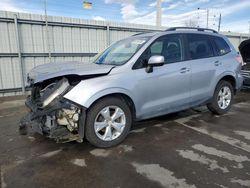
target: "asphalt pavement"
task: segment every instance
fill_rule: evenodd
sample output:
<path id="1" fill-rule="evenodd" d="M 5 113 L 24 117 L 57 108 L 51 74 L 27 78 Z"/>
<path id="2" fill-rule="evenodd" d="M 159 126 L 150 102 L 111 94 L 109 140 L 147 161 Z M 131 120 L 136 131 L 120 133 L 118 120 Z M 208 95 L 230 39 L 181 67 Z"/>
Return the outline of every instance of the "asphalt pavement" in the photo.
<path id="1" fill-rule="evenodd" d="M 211 114 L 206 107 L 200 107 L 136 123 L 125 141 L 121 144 L 115 147 L 107 149 L 99 149 L 92 146 L 86 141 L 82 143 L 73 142 L 60 144 L 31 131 L 26 135 L 20 135 L 18 131 L 18 123 L 20 119 L 26 112 L 23 97 L 0 98 L 0 171 L 1 177 L 0 182 L 2 188 L 11 187 L 15 188 L 44 187 L 48 188 L 53 187 L 73 187 L 90 188 L 95 187 L 102 188 L 148 187 L 203 188 L 226 187 L 231 188 L 250 187 L 250 91 L 238 93 L 235 103 L 229 113 L 219 116 Z"/>

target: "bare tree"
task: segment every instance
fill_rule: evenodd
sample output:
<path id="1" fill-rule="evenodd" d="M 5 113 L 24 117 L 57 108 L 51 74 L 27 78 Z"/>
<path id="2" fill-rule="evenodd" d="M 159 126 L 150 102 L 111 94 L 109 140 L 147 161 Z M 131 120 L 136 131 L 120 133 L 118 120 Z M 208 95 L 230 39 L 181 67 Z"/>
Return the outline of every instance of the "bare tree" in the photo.
<path id="1" fill-rule="evenodd" d="M 184 24 L 187 28 L 188 27 L 199 27 L 198 21 L 191 19 L 187 20 L 184 22 Z"/>

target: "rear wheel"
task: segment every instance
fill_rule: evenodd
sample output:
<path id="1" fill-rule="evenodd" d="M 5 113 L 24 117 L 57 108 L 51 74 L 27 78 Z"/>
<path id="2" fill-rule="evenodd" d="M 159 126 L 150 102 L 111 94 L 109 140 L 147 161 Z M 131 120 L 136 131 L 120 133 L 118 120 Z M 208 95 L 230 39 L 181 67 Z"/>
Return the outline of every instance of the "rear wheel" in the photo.
<path id="1" fill-rule="evenodd" d="M 233 88 L 230 82 L 223 80 L 219 82 L 216 87 L 213 98 L 212 97 L 212 102 L 207 105 L 208 109 L 212 112 L 219 115 L 228 112 L 231 107 L 233 101 L 233 97 L 234 93 Z"/>
<path id="2" fill-rule="evenodd" d="M 118 98 L 114 97 L 108 97 L 100 100 L 91 107 L 89 111 L 87 116 L 86 129 L 86 137 L 89 142 L 93 145 L 97 147 L 111 147 L 116 145 L 122 142 L 128 134 L 131 127 L 132 121 L 132 115 L 129 107 L 125 102 Z"/>

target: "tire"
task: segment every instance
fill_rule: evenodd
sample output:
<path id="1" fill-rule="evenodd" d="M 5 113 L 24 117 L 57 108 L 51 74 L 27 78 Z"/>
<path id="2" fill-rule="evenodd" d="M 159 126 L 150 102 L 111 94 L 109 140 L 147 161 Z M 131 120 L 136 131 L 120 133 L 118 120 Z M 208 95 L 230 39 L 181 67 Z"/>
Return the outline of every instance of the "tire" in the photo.
<path id="1" fill-rule="evenodd" d="M 234 92 L 232 85 L 230 82 L 223 80 L 221 80 L 217 85 L 212 99 L 211 103 L 207 104 L 208 109 L 213 113 L 219 115 L 221 115 L 227 113 L 230 109 L 232 105 L 233 102 Z M 230 91 L 230 98 L 229 95 L 226 95 L 227 91 L 229 93 Z M 225 95 L 223 94 L 225 91 Z M 222 97 L 223 95 L 224 97 L 224 98 Z M 224 99 L 224 104 L 223 102 Z"/>
<path id="2" fill-rule="evenodd" d="M 97 147 L 104 148 L 111 147 L 117 145 L 123 141 L 129 133 L 132 123 L 132 113 L 127 103 L 124 101 L 116 97 L 106 97 L 96 102 L 90 109 L 87 114 L 86 128 L 85 135 L 87 140 L 93 145 Z M 117 120 L 113 118 L 118 117 Z M 115 116 L 115 112 L 117 112 Z"/>

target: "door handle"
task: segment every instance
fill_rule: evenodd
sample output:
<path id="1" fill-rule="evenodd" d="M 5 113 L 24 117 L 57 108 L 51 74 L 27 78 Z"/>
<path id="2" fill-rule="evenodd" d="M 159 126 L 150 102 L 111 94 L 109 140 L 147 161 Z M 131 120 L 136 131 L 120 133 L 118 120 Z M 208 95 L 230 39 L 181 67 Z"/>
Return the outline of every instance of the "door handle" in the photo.
<path id="1" fill-rule="evenodd" d="M 180 69 L 180 73 L 182 73 L 182 74 L 190 71 L 190 69 L 186 67 Z"/>
<path id="2" fill-rule="evenodd" d="M 221 65 L 221 62 L 217 61 L 216 62 L 215 60 L 214 65 L 217 66 Z"/>

